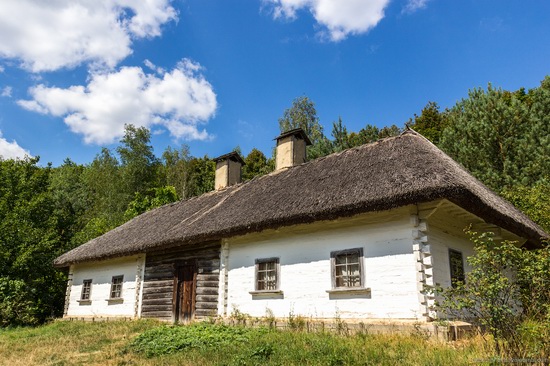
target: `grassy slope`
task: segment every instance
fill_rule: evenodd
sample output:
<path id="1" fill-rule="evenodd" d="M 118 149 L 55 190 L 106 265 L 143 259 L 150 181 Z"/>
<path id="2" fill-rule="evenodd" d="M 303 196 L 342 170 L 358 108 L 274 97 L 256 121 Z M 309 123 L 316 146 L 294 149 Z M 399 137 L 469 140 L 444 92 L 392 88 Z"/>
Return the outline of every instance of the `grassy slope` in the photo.
<path id="1" fill-rule="evenodd" d="M 147 333 L 155 335 L 148 342 L 160 339 L 162 335 L 173 335 L 179 331 L 151 321 L 133 322 L 105 322 L 99 323 L 57 322 L 41 327 L 0 330 L 0 365 L 213 365 L 253 365 L 257 364 L 278 365 L 348 365 L 365 364 L 388 365 L 462 365 L 485 358 L 486 354 L 475 340 L 461 343 L 447 344 L 424 340 L 420 335 L 405 336 L 399 335 L 367 335 L 348 337 L 341 337 L 334 334 L 251 330 L 246 332 L 247 340 L 214 344 L 215 340 L 164 355 L 147 356 L 137 348 L 128 346 L 138 334 Z M 195 332 L 206 333 L 219 331 L 215 328 L 203 328 L 182 332 L 179 338 L 188 339 Z"/>

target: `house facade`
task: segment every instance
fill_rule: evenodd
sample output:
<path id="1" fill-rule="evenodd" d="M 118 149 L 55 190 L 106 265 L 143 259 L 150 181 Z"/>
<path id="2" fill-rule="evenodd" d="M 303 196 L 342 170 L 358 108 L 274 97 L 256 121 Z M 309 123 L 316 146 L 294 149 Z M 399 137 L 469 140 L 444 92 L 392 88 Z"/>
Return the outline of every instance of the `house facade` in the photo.
<path id="1" fill-rule="evenodd" d="M 518 210 L 492 192 L 426 139 L 413 131 L 309 162 L 305 161 L 306 146 L 311 143 L 302 130 L 294 130 L 277 137 L 276 172 L 240 184 L 240 168 L 244 162 L 235 152 L 217 158 L 216 191 L 147 212 L 119 227 L 57 258 L 54 265 L 69 268 L 65 316 L 71 318 L 103 317 L 154 318 L 170 321 L 185 321 L 219 316 L 227 318 L 238 311 L 255 317 L 270 316 L 281 318 L 298 315 L 316 319 L 345 319 L 360 321 L 368 319 L 429 320 L 437 316 L 431 309 L 434 299 L 422 290 L 438 284 L 448 286 L 469 270 L 466 259 L 474 251 L 463 229 L 471 225 L 476 231 L 492 231 L 497 238 L 515 240 L 526 246 L 537 246 L 547 234 Z"/>

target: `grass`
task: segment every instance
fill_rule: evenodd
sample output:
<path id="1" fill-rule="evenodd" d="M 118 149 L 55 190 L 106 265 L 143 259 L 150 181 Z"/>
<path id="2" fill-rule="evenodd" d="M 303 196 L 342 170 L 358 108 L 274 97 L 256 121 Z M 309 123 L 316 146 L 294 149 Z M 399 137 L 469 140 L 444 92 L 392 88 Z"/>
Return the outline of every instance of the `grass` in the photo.
<path id="1" fill-rule="evenodd" d="M 415 365 L 462 365 L 471 364 L 481 359 L 489 359 L 488 353 L 475 339 L 461 342 L 443 343 L 412 335 L 378 335 L 360 334 L 346 337 L 326 332 L 309 333 L 300 331 L 286 331 L 257 328 L 232 327 L 223 325 L 200 323 L 189 326 L 170 326 L 151 321 L 86 323 L 57 321 L 40 327 L 8 329 L 0 330 L 0 365 L 227 365 L 396 365 L 400 364 Z"/>

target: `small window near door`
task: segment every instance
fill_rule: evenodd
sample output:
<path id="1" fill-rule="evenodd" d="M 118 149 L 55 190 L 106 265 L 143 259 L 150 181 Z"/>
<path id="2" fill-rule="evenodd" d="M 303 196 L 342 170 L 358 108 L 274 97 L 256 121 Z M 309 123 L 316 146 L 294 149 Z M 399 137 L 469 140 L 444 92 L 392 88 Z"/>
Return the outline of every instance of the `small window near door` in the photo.
<path id="1" fill-rule="evenodd" d="M 359 288 L 363 287 L 363 274 L 362 276 L 363 268 L 363 252 L 361 248 L 331 252 L 332 278 L 332 284 L 334 289 L 353 288 Z"/>
<path id="2" fill-rule="evenodd" d="M 90 279 L 86 279 L 88 280 L 84 280 L 82 286 L 81 296 L 80 300 L 83 301 L 90 301 L 91 297 L 91 290 L 92 280 Z"/>
<path id="3" fill-rule="evenodd" d="M 110 295 L 110 299 L 120 299 L 122 296 L 122 292 L 123 276 L 121 275 L 119 276 L 113 276 L 112 279 Z"/>
<path id="4" fill-rule="evenodd" d="M 255 291 L 275 291 L 279 289 L 279 258 L 267 258 L 263 259 L 256 259 L 256 282 Z"/>
<path id="5" fill-rule="evenodd" d="M 464 263 L 462 254 L 460 251 L 449 249 L 449 259 L 450 271 L 451 285 L 456 288 L 457 283 L 460 282 L 464 283 L 465 281 Z"/>

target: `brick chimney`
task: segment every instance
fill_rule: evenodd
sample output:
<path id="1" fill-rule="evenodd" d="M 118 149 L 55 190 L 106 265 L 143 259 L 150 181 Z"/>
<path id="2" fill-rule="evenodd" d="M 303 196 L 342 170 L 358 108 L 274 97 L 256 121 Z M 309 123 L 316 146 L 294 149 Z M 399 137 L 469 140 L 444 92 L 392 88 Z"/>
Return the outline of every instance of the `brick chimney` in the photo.
<path id="1" fill-rule="evenodd" d="M 245 164 L 243 160 L 240 155 L 236 152 L 232 152 L 227 154 L 220 156 L 214 159 L 216 163 L 215 182 L 215 190 L 223 189 L 224 188 L 241 182 L 242 179 L 241 168 Z"/>
<path id="2" fill-rule="evenodd" d="M 312 144 L 303 129 L 299 128 L 284 132 L 276 138 L 277 143 L 276 152 L 276 165 L 275 169 L 276 171 L 301 164 L 306 161 L 306 146 Z"/>

